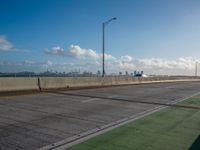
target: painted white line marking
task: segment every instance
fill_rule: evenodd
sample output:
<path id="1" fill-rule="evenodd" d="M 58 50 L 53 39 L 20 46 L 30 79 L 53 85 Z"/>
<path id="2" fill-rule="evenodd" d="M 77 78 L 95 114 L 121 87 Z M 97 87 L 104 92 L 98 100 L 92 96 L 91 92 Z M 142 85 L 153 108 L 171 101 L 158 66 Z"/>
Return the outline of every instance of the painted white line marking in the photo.
<path id="1" fill-rule="evenodd" d="M 100 100 L 99 98 L 92 98 L 82 101 L 84 103 L 93 101 Z"/>

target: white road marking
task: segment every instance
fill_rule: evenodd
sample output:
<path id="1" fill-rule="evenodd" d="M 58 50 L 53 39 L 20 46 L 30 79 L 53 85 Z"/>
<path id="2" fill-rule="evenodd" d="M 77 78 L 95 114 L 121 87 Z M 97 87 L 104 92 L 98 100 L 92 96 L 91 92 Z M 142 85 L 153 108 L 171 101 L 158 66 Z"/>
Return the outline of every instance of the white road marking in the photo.
<path id="1" fill-rule="evenodd" d="M 92 98 L 82 101 L 84 103 L 93 101 L 100 100 L 99 98 Z"/>

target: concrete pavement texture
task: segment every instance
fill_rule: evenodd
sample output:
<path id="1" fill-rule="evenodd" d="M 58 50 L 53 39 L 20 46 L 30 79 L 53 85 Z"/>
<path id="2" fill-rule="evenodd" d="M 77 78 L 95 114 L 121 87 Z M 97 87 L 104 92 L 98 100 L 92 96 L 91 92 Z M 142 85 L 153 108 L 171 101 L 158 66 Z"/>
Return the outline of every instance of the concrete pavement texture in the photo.
<path id="1" fill-rule="evenodd" d="M 54 149 L 54 146 L 58 146 L 64 143 L 59 141 L 70 142 L 70 139 L 76 140 L 78 138 L 96 130 L 128 117 L 133 116 L 137 117 L 137 115 L 150 111 L 166 104 L 172 104 L 178 101 L 196 94 L 200 92 L 200 82 L 174 82 L 172 83 L 144 84 L 115 87 L 68 91 L 52 91 L 38 94 L 14 96 L 8 96 L 0 97 L 0 149 L 4 150 L 25 149 L 37 149 L 41 148 L 46 149 Z"/>
<path id="2" fill-rule="evenodd" d="M 94 137 L 90 139 L 65 149 L 66 150 L 199 150 L 200 148 L 200 115 L 200 109 L 186 108 L 178 107 L 180 108 L 174 107 L 168 107 L 156 112 L 152 114 L 141 118 L 109 131 L 105 133 Z M 189 106 L 193 105 L 200 106 L 200 95 L 198 95 L 177 103 L 182 105 L 183 104 Z"/>

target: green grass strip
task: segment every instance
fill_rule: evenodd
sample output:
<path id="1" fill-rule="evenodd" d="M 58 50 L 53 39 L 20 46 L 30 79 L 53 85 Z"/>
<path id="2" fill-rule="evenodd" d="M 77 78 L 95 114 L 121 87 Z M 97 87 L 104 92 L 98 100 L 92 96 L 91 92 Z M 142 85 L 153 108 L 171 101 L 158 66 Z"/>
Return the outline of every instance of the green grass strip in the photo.
<path id="1" fill-rule="evenodd" d="M 178 108 L 169 107 L 157 112 L 150 115 L 137 120 L 133 122 L 112 130 L 101 135 L 97 136 L 79 144 L 72 146 L 66 150 L 161 150 L 159 149 L 166 150 L 185 150 L 189 149 L 194 150 L 200 150 L 200 110 L 196 109 Z M 196 96 L 180 103 L 187 105 L 200 105 L 200 96 Z"/>

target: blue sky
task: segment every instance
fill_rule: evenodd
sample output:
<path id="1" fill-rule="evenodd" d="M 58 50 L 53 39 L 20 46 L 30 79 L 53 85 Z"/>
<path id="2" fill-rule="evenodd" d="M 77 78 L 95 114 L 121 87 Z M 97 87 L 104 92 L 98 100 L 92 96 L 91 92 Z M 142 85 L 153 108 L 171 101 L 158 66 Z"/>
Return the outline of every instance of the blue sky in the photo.
<path id="1" fill-rule="evenodd" d="M 200 1 L 198 0 L 0 0 L 0 72 L 7 71 L 15 71 L 16 67 L 21 71 L 25 70 L 42 71 L 49 67 L 54 70 L 63 71 L 67 71 L 79 68 L 89 71 L 95 71 L 101 68 L 102 34 L 102 22 L 117 16 L 117 20 L 110 23 L 106 28 L 106 53 L 113 57 L 107 60 L 107 67 L 114 68 L 109 72 L 117 72 L 120 70 L 127 70 L 132 71 L 136 69 L 142 69 L 149 73 L 154 73 L 154 69 L 160 69 L 160 74 L 191 74 L 193 69 L 192 61 L 199 61 L 200 53 Z M 59 68 L 58 65 L 64 65 L 69 64 Z M 40 64 L 40 68 L 35 67 Z M 180 70 L 177 72 L 176 66 Z M 183 71 L 188 67 L 188 71 Z M 14 66 L 18 63 L 18 67 Z"/>

